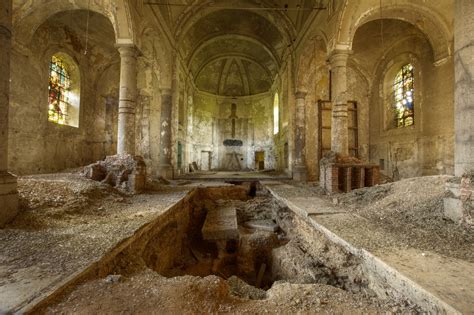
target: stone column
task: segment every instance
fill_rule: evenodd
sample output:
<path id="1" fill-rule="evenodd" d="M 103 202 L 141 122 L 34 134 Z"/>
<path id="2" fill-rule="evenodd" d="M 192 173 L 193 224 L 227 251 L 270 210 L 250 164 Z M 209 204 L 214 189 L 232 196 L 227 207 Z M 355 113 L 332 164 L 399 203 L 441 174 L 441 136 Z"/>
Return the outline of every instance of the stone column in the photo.
<path id="1" fill-rule="evenodd" d="M 332 116 L 331 139 L 331 150 L 340 155 L 345 156 L 349 155 L 348 142 L 349 144 L 348 123 L 347 84 L 347 62 L 350 52 L 349 50 L 334 50 L 330 56 L 330 63 L 332 75 L 331 93 L 332 95 Z"/>
<path id="2" fill-rule="evenodd" d="M 0 228 L 13 219 L 17 215 L 18 209 L 18 203 L 17 182 L 16 177 L 8 172 L 8 137 L 9 131 L 8 127 L 9 111 L 10 79 L 11 33 L 12 9 L 12 4 L 11 0 L 2 0 L 0 3 L 0 71 L 1 74 L 0 79 Z"/>
<path id="3" fill-rule="evenodd" d="M 173 169 L 171 164 L 172 152 L 172 141 L 171 137 L 172 129 L 172 93 L 171 89 L 163 89 L 161 97 L 161 108 L 160 131 L 160 155 L 159 174 L 164 178 L 169 179 L 173 179 Z"/>
<path id="4" fill-rule="evenodd" d="M 295 154 L 293 170 L 293 179 L 297 181 L 307 181 L 307 171 L 305 159 L 305 98 L 307 93 L 303 91 L 297 91 L 295 94 L 296 102 L 295 111 L 296 109 L 295 128 Z"/>
<path id="5" fill-rule="evenodd" d="M 120 79 L 119 111 L 118 116 L 118 136 L 117 153 L 120 155 L 128 154 L 133 155 L 135 154 L 135 110 L 137 94 L 137 61 L 138 51 L 134 45 L 120 45 L 118 48 L 121 60 Z"/>
<path id="6" fill-rule="evenodd" d="M 460 176 L 469 171 L 474 171 L 474 68 L 474 1 L 470 0 L 455 0 L 454 28 L 454 51 L 455 73 L 455 175 Z"/>

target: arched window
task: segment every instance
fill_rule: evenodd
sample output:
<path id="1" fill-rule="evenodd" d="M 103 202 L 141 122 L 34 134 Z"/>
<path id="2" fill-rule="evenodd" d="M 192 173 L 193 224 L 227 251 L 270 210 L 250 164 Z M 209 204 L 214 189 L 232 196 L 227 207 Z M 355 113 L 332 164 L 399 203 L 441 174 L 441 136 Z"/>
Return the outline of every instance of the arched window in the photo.
<path id="1" fill-rule="evenodd" d="M 275 135 L 279 133 L 279 96 L 277 92 L 274 97 L 273 111 L 274 119 L 274 133 Z"/>
<path id="2" fill-rule="evenodd" d="M 67 125 L 75 127 L 79 127 L 79 106 L 80 84 L 80 77 L 78 68 L 70 56 L 62 53 L 59 53 L 52 56 L 49 65 L 49 96 L 48 121 L 62 125 Z"/>
<path id="3" fill-rule="evenodd" d="M 393 89 L 394 100 L 395 122 L 395 126 L 399 128 L 404 127 L 410 126 L 414 124 L 414 68 L 412 64 L 406 64 L 400 69 L 395 78 L 392 89 Z"/>

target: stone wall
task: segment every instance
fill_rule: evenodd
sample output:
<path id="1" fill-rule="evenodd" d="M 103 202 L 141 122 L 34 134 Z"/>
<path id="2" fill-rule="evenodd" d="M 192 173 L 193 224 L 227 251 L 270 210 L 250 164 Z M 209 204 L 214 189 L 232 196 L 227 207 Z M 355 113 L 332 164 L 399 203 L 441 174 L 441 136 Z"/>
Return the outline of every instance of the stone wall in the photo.
<path id="1" fill-rule="evenodd" d="M 69 11 L 52 16 L 37 29 L 32 41 L 25 46 L 15 43 L 13 49 L 11 68 L 11 81 L 10 144 L 9 161 L 11 170 L 19 174 L 25 174 L 53 172 L 84 165 L 114 153 L 116 134 L 115 129 L 116 115 L 115 108 L 118 97 L 118 55 L 114 46 L 115 39 L 113 27 L 105 17 L 91 12 L 90 19 L 90 36 L 86 55 L 85 36 L 83 27 L 86 23 L 87 11 Z M 49 63 L 51 56 L 58 52 L 66 53 L 73 58 L 80 71 L 80 115 L 78 128 L 48 122 L 48 93 Z"/>
<path id="2" fill-rule="evenodd" d="M 363 26 L 357 31 L 354 41 L 352 61 L 356 63 L 362 73 L 375 73 L 371 81 L 369 105 L 361 116 L 363 124 L 368 127 L 367 118 L 370 123 L 368 136 L 370 140 L 369 156 L 370 161 L 381 166 L 382 172 L 396 179 L 426 175 L 453 174 L 453 137 L 454 133 L 453 114 L 453 76 L 453 66 L 451 58 L 442 64 L 434 64 L 433 49 L 425 36 L 419 30 L 405 22 L 390 20 L 384 20 L 384 47 L 377 41 L 372 41 L 380 32 L 380 21 L 370 22 Z M 415 68 L 415 124 L 409 127 L 397 128 L 393 126 L 393 94 L 391 89 L 397 69 L 408 63 L 412 63 Z M 355 83 L 356 87 L 362 83 Z"/>
<path id="3" fill-rule="evenodd" d="M 236 103 L 235 138 L 243 142 L 242 147 L 236 147 L 242 169 L 255 169 L 255 151 L 265 151 L 265 169 L 275 169 L 276 154 L 273 139 L 273 96 L 269 94 L 236 98 L 226 97 L 217 97 L 210 94 L 197 92 L 194 101 L 193 126 L 193 149 L 191 160 L 197 162 L 198 166 L 206 165 L 208 161 L 202 161 L 205 152 L 211 152 L 211 169 L 226 169 L 229 148 L 223 145 L 224 137 L 232 138 L 231 129 L 231 104 Z"/>

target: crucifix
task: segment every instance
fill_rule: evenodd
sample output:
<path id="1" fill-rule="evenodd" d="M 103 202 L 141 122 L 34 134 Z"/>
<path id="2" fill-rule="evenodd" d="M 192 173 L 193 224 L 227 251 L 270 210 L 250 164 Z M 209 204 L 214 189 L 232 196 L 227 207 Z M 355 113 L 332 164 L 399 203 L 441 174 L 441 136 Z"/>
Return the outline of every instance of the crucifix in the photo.
<path id="1" fill-rule="evenodd" d="M 238 106 L 234 103 L 232 103 L 231 106 L 231 114 L 229 118 L 231 118 L 232 126 L 232 138 L 235 138 L 235 119 L 237 118 L 236 113 L 236 106 Z"/>

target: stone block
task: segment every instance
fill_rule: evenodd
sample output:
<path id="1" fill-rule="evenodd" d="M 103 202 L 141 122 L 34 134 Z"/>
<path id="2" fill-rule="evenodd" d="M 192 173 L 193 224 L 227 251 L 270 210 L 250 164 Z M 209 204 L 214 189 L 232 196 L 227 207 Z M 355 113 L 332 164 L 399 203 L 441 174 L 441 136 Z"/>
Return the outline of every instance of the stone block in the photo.
<path id="1" fill-rule="evenodd" d="M 139 193 L 145 190 L 146 182 L 146 165 L 142 157 L 129 155 L 115 155 L 113 156 L 109 156 L 103 161 L 98 162 L 85 167 L 81 173 L 84 177 L 94 180 L 99 181 L 129 192 L 135 193 Z"/>
<path id="2" fill-rule="evenodd" d="M 237 215 L 236 208 L 232 207 L 225 207 L 211 210 L 207 213 L 206 219 L 202 228 L 203 239 L 208 240 L 235 240 L 239 238 L 239 234 L 237 220 Z"/>
<path id="3" fill-rule="evenodd" d="M 460 222 L 463 218 L 464 214 L 464 210 L 462 201 L 460 199 L 454 198 L 444 198 L 444 212 L 445 216 L 449 218 L 455 222 Z"/>

